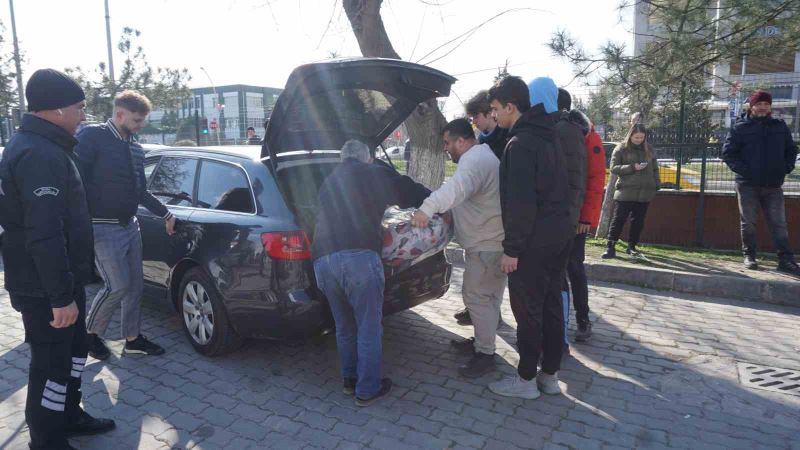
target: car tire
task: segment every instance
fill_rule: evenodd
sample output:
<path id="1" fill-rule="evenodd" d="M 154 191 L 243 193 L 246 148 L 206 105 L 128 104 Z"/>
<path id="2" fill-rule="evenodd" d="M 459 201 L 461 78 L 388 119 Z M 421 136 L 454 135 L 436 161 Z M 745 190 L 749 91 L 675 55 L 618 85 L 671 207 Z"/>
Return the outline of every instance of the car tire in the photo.
<path id="1" fill-rule="evenodd" d="M 241 345 L 241 339 L 230 324 L 224 304 L 220 295 L 207 275 L 199 268 L 193 268 L 186 272 L 181 281 L 178 300 L 178 309 L 183 329 L 192 345 L 197 352 L 206 356 L 216 356 L 229 353 Z"/>

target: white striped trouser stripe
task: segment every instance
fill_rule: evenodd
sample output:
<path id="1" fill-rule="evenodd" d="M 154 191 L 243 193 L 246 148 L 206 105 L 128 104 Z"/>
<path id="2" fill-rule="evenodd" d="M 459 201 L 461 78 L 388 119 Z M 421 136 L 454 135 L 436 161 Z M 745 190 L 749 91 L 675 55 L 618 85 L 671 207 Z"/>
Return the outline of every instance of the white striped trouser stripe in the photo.
<path id="1" fill-rule="evenodd" d="M 64 405 L 66 398 L 67 386 L 48 380 L 47 380 L 43 392 L 43 396 L 41 401 L 41 405 L 46 408 L 55 411 L 63 412 L 65 407 Z"/>
<path id="2" fill-rule="evenodd" d="M 45 386 L 46 387 L 52 390 L 57 393 L 65 394 L 67 392 L 67 388 L 66 385 L 64 385 L 54 382 L 50 380 L 47 380 Z"/>

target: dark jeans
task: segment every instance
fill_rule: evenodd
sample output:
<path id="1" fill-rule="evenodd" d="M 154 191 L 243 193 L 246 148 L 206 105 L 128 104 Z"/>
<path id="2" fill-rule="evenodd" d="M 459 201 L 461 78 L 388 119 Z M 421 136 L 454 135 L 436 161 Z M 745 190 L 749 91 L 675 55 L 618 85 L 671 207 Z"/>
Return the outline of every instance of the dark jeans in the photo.
<path id="1" fill-rule="evenodd" d="M 609 232 L 609 240 L 616 241 L 620 238 L 624 225 L 630 215 L 631 221 L 629 231 L 629 236 L 628 243 L 631 245 L 638 245 L 640 236 L 643 229 L 646 214 L 649 204 L 648 202 L 641 202 L 619 201 L 614 200 L 614 211 L 612 221 Z"/>
<path id="2" fill-rule="evenodd" d="M 540 353 L 542 353 L 542 371 L 552 375 L 559 370 L 563 348 L 564 334 L 564 321 L 561 298 L 561 291 L 565 275 L 565 269 L 572 240 L 562 242 L 528 251 L 520 257 L 517 270 L 509 275 L 509 289 L 511 306 L 517 325 L 517 345 L 520 358 L 518 373 L 521 378 L 531 381 L 536 375 Z"/>
<path id="3" fill-rule="evenodd" d="M 343 378 L 357 378 L 356 395 L 361 398 L 368 398 L 378 393 L 381 388 L 382 338 L 382 311 L 385 281 L 382 261 L 376 252 L 369 250 L 350 250 L 337 252 L 314 260 L 314 267 L 317 283 L 327 298 L 336 324 L 337 347 L 341 362 Z"/>
<path id="4" fill-rule="evenodd" d="M 569 290 L 571 286 L 572 298 L 576 313 L 576 319 L 579 324 L 585 324 L 589 322 L 589 313 L 588 284 L 584 265 L 585 253 L 586 233 L 576 234 L 567 263 L 567 274 L 568 284 L 566 280 L 562 292 L 562 297 L 564 312 L 564 319 L 565 341 L 570 318 L 569 317 L 570 306 L 569 299 Z"/>
<path id="5" fill-rule="evenodd" d="M 790 248 L 785 211 L 784 196 L 782 188 L 771 188 L 744 186 L 737 183 L 736 188 L 740 213 L 743 253 L 755 258 L 757 249 L 757 237 L 756 228 L 759 206 L 762 210 L 780 259 L 792 259 L 793 255 Z"/>
<path id="6" fill-rule="evenodd" d="M 77 321 L 71 327 L 56 329 L 48 324 L 53 319 L 52 310 L 48 303 L 38 299 L 22 300 L 30 306 L 35 301 L 38 305 L 23 310 L 22 315 L 25 332 L 25 340 L 30 345 L 31 357 L 25 415 L 29 430 L 32 449 L 58 449 L 67 448 L 67 441 L 64 433 L 65 425 L 80 412 L 81 390 L 81 377 L 87 357 L 88 347 L 85 323 L 86 315 L 84 290 L 81 286 L 75 290 L 74 299 L 79 311 Z"/>

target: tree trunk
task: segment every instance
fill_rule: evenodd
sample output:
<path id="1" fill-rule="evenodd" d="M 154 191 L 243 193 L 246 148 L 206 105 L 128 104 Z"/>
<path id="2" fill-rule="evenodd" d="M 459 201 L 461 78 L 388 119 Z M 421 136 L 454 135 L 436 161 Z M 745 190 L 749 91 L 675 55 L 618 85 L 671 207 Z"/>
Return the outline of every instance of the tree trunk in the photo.
<path id="1" fill-rule="evenodd" d="M 441 186 L 444 176 L 445 154 L 443 150 L 443 142 L 440 132 L 446 122 L 437 104 L 435 98 L 419 105 L 405 122 L 411 141 L 412 152 L 408 175 L 432 190 Z M 395 59 L 401 59 L 392 46 L 380 15 L 382 0 L 344 0 L 343 5 L 362 53 L 365 57 L 381 57 Z"/>
<path id="2" fill-rule="evenodd" d="M 605 190 L 604 200 L 602 206 L 598 227 L 596 233 L 596 238 L 605 238 L 607 237 L 610 224 L 613 213 L 613 204 L 614 202 L 613 197 L 618 176 L 612 173 L 609 176 L 609 180 Z"/>

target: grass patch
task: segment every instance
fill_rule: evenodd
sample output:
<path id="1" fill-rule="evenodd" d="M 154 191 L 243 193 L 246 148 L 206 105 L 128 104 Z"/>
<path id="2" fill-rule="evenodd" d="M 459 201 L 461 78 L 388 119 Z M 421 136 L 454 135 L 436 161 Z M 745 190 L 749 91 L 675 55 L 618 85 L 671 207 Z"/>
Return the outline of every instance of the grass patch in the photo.
<path id="1" fill-rule="evenodd" d="M 642 244 L 637 246 L 646 258 L 655 258 L 667 260 L 673 260 L 694 261 L 700 263 L 707 261 L 720 261 L 736 263 L 742 263 L 742 252 L 697 248 L 691 248 L 661 245 Z M 586 238 L 586 253 L 598 258 L 605 251 L 607 243 L 606 239 Z M 619 240 L 616 245 L 617 257 L 627 262 L 646 265 L 655 265 L 645 259 L 633 258 L 624 253 L 628 245 Z M 757 259 L 769 261 L 776 260 L 773 254 L 759 254 Z"/>

